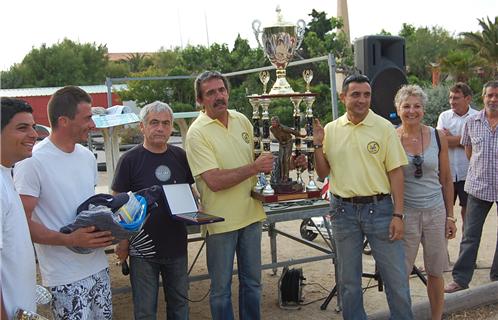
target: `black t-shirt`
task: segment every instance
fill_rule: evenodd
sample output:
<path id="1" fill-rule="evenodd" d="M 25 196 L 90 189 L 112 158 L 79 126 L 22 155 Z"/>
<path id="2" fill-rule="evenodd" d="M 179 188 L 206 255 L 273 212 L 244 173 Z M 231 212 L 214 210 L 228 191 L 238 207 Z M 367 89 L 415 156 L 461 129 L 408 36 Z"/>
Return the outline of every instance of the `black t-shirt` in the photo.
<path id="1" fill-rule="evenodd" d="M 178 147 L 168 144 L 167 152 L 159 154 L 150 152 L 141 145 L 136 146 L 121 156 L 118 162 L 111 188 L 117 192 L 135 192 L 156 185 L 183 183 L 193 184 L 194 180 L 184 150 Z M 173 220 L 170 215 L 169 210 L 165 204 L 163 196 L 156 209 L 152 210 L 139 235 L 130 244 L 130 255 L 137 256 L 161 258 L 169 258 L 178 257 L 187 253 L 187 232 L 184 223 Z"/>

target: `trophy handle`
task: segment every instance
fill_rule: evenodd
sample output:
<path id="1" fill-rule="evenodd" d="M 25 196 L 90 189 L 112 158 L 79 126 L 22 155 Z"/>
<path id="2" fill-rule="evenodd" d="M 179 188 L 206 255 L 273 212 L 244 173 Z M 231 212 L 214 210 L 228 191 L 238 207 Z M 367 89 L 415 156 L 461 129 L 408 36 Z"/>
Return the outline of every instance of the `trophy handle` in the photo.
<path id="1" fill-rule="evenodd" d="M 299 49 L 304 38 L 304 36 L 306 25 L 305 21 L 301 19 L 300 18 L 297 22 L 297 38 L 298 42 L 296 47 L 295 50 L 297 51 Z"/>
<path id="2" fill-rule="evenodd" d="M 260 42 L 259 38 L 259 34 L 263 33 L 262 32 L 260 29 L 261 23 L 259 20 L 255 20 L 252 22 L 252 26 L 255 37 L 260 48 L 262 48 L 261 42 Z"/>

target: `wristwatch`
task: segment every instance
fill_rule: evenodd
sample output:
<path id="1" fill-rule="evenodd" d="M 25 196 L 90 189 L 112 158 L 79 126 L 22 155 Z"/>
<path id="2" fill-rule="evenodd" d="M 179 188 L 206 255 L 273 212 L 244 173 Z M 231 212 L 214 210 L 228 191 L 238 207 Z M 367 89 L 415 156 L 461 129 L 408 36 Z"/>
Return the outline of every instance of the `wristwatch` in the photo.
<path id="1" fill-rule="evenodd" d="M 402 220 L 404 220 L 404 214 L 397 213 L 393 213 L 392 216 L 398 218 Z"/>

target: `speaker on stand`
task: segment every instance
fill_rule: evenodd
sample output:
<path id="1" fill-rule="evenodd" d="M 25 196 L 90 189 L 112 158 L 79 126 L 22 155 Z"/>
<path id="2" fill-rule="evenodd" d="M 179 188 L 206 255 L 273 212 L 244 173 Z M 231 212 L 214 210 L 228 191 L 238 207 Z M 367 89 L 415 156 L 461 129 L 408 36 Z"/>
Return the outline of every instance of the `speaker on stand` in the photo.
<path id="1" fill-rule="evenodd" d="M 395 106 L 393 101 L 396 93 L 401 86 L 408 83 L 406 76 L 405 42 L 404 38 L 395 36 L 376 36 L 365 36 L 355 40 L 354 47 L 354 57 L 355 67 L 370 79 L 372 91 L 371 109 L 377 114 L 385 118 L 396 125 L 400 123 L 400 119 L 397 115 Z"/>

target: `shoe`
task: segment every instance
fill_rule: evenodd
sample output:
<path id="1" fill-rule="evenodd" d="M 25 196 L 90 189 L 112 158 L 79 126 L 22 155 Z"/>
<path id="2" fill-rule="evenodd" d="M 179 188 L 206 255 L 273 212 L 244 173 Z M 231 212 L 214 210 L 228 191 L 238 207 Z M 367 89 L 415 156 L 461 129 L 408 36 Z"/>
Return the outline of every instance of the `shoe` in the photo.
<path id="1" fill-rule="evenodd" d="M 453 293 L 462 290 L 467 289 L 461 286 L 457 283 L 453 281 L 446 285 L 444 289 L 445 293 Z"/>

